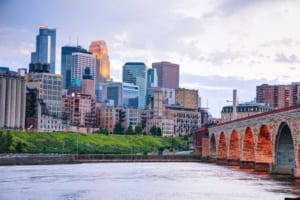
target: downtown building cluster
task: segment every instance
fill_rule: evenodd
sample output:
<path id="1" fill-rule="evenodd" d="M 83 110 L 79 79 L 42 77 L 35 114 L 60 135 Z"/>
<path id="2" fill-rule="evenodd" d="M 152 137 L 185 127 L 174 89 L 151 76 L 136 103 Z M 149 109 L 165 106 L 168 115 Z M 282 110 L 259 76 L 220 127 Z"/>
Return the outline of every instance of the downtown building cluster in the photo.
<path id="1" fill-rule="evenodd" d="M 163 136 L 181 136 L 193 133 L 207 118 L 207 110 L 199 110 L 199 96 L 197 90 L 184 89 L 179 87 L 179 65 L 169 62 L 157 62 L 152 64 L 152 68 L 148 68 L 144 62 L 126 62 L 122 68 L 122 82 L 114 82 L 110 76 L 110 64 L 107 45 L 104 40 L 92 41 L 88 49 L 78 46 L 62 46 L 61 51 L 61 74 L 55 74 L 55 68 L 56 30 L 41 26 L 36 39 L 36 49 L 31 55 L 31 61 L 28 69 L 22 69 L 21 73 L 15 73 L 6 68 L 2 68 L 1 83 L 0 91 L 5 100 L 0 100 L 1 105 L 5 111 L 0 116 L 0 128 L 13 129 L 21 129 L 41 131 L 92 132 L 103 129 L 109 133 L 120 132 L 125 133 L 132 129 L 142 133 L 148 134 L 154 130 Z M 4 80 L 9 86 L 4 85 Z M 117 126 L 122 128 L 117 130 Z"/>

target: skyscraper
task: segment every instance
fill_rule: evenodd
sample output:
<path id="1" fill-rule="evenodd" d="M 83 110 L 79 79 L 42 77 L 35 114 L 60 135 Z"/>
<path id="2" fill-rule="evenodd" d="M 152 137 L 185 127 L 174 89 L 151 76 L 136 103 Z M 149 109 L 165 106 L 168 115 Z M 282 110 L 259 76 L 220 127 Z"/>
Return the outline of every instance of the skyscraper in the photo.
<path id="1" fill-rule="evenodd" d="M 76 84 L 74 85 L 79 86 L 83 86 L 81 84 L 83 73 L 84 75 L 84 71 L 87 67 L 90 68 L 90 75 L 92 76 L 93 80 L 95 80 L 96 74 L 96 57 L 93 55 L 88 53 L 84 53 L 76 52 L 77 53 L 72 53 L 72 63 L 71 76 L 71 80 L 73 84 L 73 86 L 75 82 Z"/>
<path id="2" fill-rule="evenodd" d="M 147 70 L 147 88 L 152 87 L 157 87 L 157 73 L 155 68 L 150 68 L 148 69 Z"/>
<path id="3" fill-rule="evenodd" d="M 97 65 L 96 71 L 97 73 L 95 81 L 98 82 L 103 82 L 110 81 L 110 64 L 107 47 L 105 41 L 101 40 L 97 40 L 99 41 L 93 41 L 90 46 L 89 49 L 89 50 L 92 54 L 96 56 L 97 60 L 98 60 Z"/>
<path id="4" fill-rule="evenodd" d="M 138 107 L 139 91 L 139 87 L 136 85 L 129 83 L 111 82 L 103 86 L 103 92 L 102 90 L 104 100 L 113 100 L 114 102 L 114 106 L 116 107 L 121 106 L 125 107 L 136 108 Z"/>
<path id="5" fill-rule="evenodd" d="M 43 26 L 39 26 L 39 35 L 36 36 L 36 51 L 31 53 L 31 63 L 36 63 L 38 62 L 44 64 L 50 64 L 50 73 L 55 73 L 55 65 L 56 45 L 56 29 L 49 29 Z"/>
<path id="6" fill-rule="evenodd" d="M 63 77 L 63 88 L 66 89 L 71 85 L 71 77 L 72 59 L 72 53 L 79 52 L 84 53 L 88 53 L 88 51 L 80 46 L 63 46 L 61 49 L 61 74 Z"/>
<path id="7" fill-rule="evenodd" d="M 123 69 L 123 82 L 132 83 L 138 86 L 139 86 L 139 102 L 138 107 L 144 109 L 145 107 L 146 101 L 145 103 L 146 97 L 146 72 L 147 68 L 145 64 L 142 62 L 128 62 L 124 64 Z"/>
<path id="8" fill-rule="evenodd" d="M 92 54 L 96 56 L 97 60 L 96 72 L 95 85 L 95 90 L 96 98 L 97 102 L 101 102 L 103 101 L 102 96 L 102 88 L 104 84 L 105 86 L 105 82 L 109 82 L 111 81 L 110 76 L 110 64 L 107 47 L 105 41 L 101 40 L 97 40 L 99 41 L 92 41 L 91 46 L 90 44 L 89 50 Z"/>
<path id="9" fill-rule="evenodd" d="M 166 88 L 170 88 L 175 89 L 179 88 L 179 65 L 168 62 L 162 61 L 164 62 L 152 63 L 152 68 L 156 69 L 157 73 L 158 83 L 158 87 Z"/>

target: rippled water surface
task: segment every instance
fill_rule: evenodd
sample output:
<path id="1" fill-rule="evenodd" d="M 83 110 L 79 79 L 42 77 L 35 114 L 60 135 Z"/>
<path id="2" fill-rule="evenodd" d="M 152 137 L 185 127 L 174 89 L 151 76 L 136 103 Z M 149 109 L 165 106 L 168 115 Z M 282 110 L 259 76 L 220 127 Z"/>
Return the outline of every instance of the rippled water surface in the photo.
<path id="1" fill-rule="evenodd" d="M 210 164 L 196 163 L 99 163 L 95 164 L 55 165 L 15 166 L 10 166 L 0 167 L 0 199 L 70 199 L 68 200 L 83 199 L 127 200 L 164 200 L 168 199 L 177 200 L 200 200 L 217 199 L 222 200 L 249 199 L 282 200 L 286 197 L 295 197 L 300 196 L 300 180 L 294 179 L 284 176 L 270 176 L 267 174 L 259 174 L 248 171 L 242 171 L 238 169 Z"/>

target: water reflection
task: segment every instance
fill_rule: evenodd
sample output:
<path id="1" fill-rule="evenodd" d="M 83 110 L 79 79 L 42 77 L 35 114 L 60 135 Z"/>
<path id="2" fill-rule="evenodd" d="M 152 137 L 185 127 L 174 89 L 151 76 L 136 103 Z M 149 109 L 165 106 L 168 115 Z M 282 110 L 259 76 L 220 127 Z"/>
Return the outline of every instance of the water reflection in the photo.
<path id="1" fill-rule="evenodd" d="M 272 175 L 264 173 L 256 173 L 250 170 L 241 169 L 234 167 L 227 167 L 201 163 L 100 163 L 96 164 L 60 165 L 20 166 L 14 166 L 0 167 L 0 199 L 103 199 L 107 200 L 132 199 L 158 200 L 171 199 L 175 200 L 186 199 L 196 200 L 203 199 L 219 199 L 223 200 L 242 199 L 284 199 L 284 197 L 295 197 L 300 194 L 300 180 L 286 176 Z"/>

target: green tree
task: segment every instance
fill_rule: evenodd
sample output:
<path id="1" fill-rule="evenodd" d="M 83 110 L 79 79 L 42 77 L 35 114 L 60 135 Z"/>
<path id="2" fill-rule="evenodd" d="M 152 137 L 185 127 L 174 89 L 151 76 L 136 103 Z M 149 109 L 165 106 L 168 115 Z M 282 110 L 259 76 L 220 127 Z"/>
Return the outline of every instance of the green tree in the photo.
<path id="1" fill-rule="evenodd" d="M 142 134 L 143 129 L 140 125 L 136 125 L 138 126 L 135 126 L 135 134 Z"/>
<path id="2" fill-rule="evenodd" d="M 19 153 L 23 153 L 24 151 L 24 147 L 28 146 L 25 144 L 27 143 L 19 142 L 18 142 L 15 148 L 16 152 Z"/>
<path id="3" fill-rule="evenodd" d="M 156 135 L 156 129 L 157 131 L 156 126 L 152 126 L 150 129 L 151 136 L 152 135 Z"/>
<path id="4" fill-rule="evenodd" d="M 5 132 L 0 132 L 0 152 L 3 153 L 9 152 L 9 150 L 12 144 L 13 140 L 12 136 L 9 132 L 3 133 Z"/>
<path id="5" fill-rule="evenodd" d="M 160 127 L 158 127 L 156 131 L 156 136 L 162 136 L 162 131 Z"/>
<path id="6" fill-rule="evenodd" d="M 129 135 L 133 135 L 134 133 L 132 125 L 129 125 L 127 131 L 128 136 Z"/>
<path id="7" fill-rule="evenodd" d="M 124 132 L 124 128 L 121 124 L 121 122 L 120 124 L 119 122 L 115 124 L 114 131 L 115 134 L 123 134 Z"/>
<path id="8" fill-rule="evenodd" d="M 95 133 L 102 134 L 108 134 L 108 130 L 105 128 L 101 128 Z"/>

